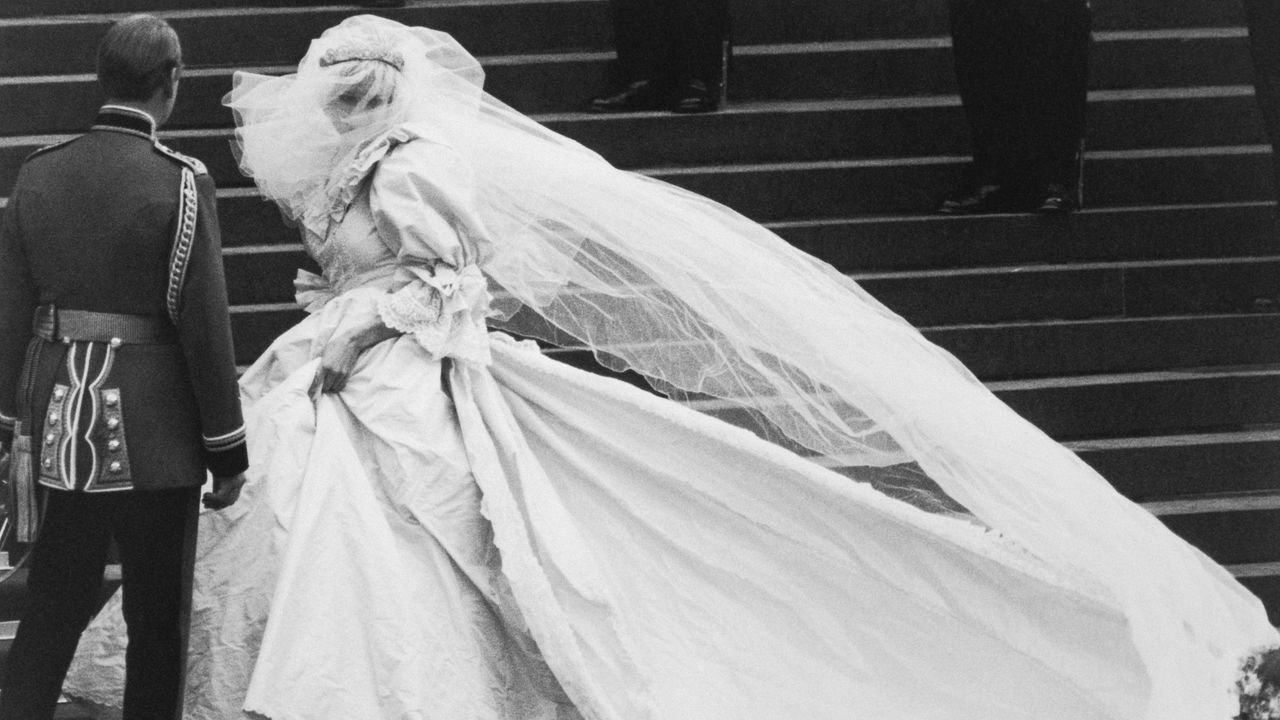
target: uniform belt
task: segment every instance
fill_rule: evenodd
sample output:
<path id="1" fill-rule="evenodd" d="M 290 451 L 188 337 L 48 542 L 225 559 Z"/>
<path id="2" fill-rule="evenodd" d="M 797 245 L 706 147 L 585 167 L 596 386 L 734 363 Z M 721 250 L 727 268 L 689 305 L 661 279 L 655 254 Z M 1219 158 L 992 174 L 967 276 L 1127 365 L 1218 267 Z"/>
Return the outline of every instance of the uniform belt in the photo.
<path id="1" fill-rule="evenodd" d="M 95 312 L 79 310 L 59 309 L 51 305 L 43 305 L 36 309 L 33 321 L 33 334 L 47 341 L 90 341 L 117 344 L 172 344 L 177 342 L 177 333 L 169 321 L 162 317 Z"/>

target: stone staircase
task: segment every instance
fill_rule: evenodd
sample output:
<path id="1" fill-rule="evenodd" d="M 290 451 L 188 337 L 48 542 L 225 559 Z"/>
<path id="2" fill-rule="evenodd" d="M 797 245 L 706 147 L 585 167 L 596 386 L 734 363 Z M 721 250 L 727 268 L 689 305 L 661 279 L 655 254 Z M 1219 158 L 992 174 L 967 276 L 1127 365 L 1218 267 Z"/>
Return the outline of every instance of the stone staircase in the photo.
<path id="1" fill-rule="evenodd" d="M 1015 409 L 1078 451 L 1124 492 L 1231 570 L 1264 599 L 1280 623 L 1280 232 L 1276 225 L 1269 149 L 1253 99 L 1246 37 L 1237 3 L 1210 0 L 1119 0 L 1096 7 L 1084 211 L 1067 218 L 1012 216 L 941 218 L 930 211 L 967 159 L 967 131 L 955 91 L 943 0 L 734 0 L 736 52 L 727 110 L 696 118 L 650 113 L 601 117 L 580 112 L 586 97 L 605 86 L 611 57 L 608 0 L 410 0 L 408 8 L 380 12 L 397 20 L 448 30 L 484 61 L 493 94 L 612 160 L 715 198 L 770 226 L 797 246 L 834 264 L 958 356 Z M 319 31 L 360 10 L 345 5 L 311 6 L 248 0 L 10 0 L 0 8 L 0 197 L 9 194 L 21 158 L 37 147 L 83 129 L 101 100 L 92 73 L 95 44 L 114 13 L 148 9 L 168 17 L 183 37 L 188 68 L 166 141 L 206 161 L 218 182 L 239 361 L 246 364 L 301 314 L 291 305 L 293 271 L 310 265 L 293 233 L 238 173 L 228 146 L 232 117 L 218 104 L 237 68 L 286 73 Z M 592 365 L 581 353 L 550 351 L 568 363 Z"/>

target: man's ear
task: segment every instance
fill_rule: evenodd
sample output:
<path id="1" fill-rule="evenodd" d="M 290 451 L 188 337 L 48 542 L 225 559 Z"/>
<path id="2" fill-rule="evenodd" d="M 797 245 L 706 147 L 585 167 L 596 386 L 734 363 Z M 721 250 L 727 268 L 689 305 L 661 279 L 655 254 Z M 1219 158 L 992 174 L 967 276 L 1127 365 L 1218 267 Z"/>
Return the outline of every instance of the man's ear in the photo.
<path id="1" fill-rule="evenodd" d="M 168 82 L 164 86 L 164 96 L 167 100 L 175 95 L 181 75 L 181 67 L 175 65 L 169 72 Z"/>

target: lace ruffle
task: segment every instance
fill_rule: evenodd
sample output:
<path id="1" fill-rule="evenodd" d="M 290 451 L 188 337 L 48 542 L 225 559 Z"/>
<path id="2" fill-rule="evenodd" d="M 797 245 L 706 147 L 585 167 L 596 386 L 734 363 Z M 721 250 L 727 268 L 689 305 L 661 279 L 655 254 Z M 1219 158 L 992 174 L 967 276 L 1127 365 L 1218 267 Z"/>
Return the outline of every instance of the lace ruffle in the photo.
<path id="1" fill-rule="evenodd" d="M 324 183 L 323 191 L 316 190 L 312 193 L 301 216 L 305 224 L 321 228 L 330 220 L 340 220 L 361 192 L 365 182 L 378 163 L 396 146 L 422 137 L 420 132 L 407 125 L 398 125 L 364 143 L 353 151 L 350 158 L 336 174 Z"/>
<path id="2" fill-rule="evenodd" d="M 490 298 L 485 278 L 478 267 L 472 265 L 457 269 L 438 260 L 433 266 L 404 266 L 400 271 L 411 276 L 409 283 L 397 291 L 384 295 L 378 302 L 378 314 L 387 326 L 413 336 L 420 345 L 435 357 L 448 357 L 483 365 L 491 364 L 488 335 L 485 319 L 489 312 Z"/>
<path id="3" fill-rule="evenodd" d="M 352 162 L 334 178 L 327 191 L 328 209 L 331 216 L 340 217 L 352 203 L 361 190 L 361 186 L 380 160 L 395 147 L 419 136 L 409 128 L 403 125 L 395 127 L 374 139 L 357 151 Z"/>

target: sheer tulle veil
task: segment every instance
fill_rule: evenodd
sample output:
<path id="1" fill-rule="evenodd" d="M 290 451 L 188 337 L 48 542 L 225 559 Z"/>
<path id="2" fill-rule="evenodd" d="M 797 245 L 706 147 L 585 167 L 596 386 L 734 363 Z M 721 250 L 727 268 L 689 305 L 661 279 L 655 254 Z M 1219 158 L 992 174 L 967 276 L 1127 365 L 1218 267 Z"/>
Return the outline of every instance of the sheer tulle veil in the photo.
<path id="1" fill-rule="evenodd" d="M 1259 603 L 1225 571 L 1166 530 L 1156 519 L 1118 494 L 1082 461 L 1003 405 L 959 363 L 833 268 L 794 249 L 773 233 L 722 205 L 664 183 L 614 168 L 593 152 L 537 124 L 483 92 L 479 63 L 447 34 L 371 16 L 349 18 L 314 41 L 295 75 L 277 78 L 240 73 L 226 103 L 238 114 L 237 144 L 243 169 L 294 220 L 332 212 L 331 178 L 361 146 L 398 124 L 415 124 L 423 136 L 452 148 L 475 174 L 472 228 L 483 227 L 481 267 L 495 288 L 496 328 L 590 349 L 608 367 L 639 372 L 657 389 L 676 398 L 702 398 L 772 440 L 859 479 L 893 488 L 913 488 L 907 499 L 927 506 L 939 497 L 1026 550 L 1072 589 L 1124 611 L 1150 680 L 1148 719 L 1227 717 L 1231 674 L 1238 656 L 1277 637 Z M 325 65 L 324 54 L 338 47 L 369 48 L 370 62 Z M 347 132 L 334 129 L 334 100 L 341 97 Z"/>

